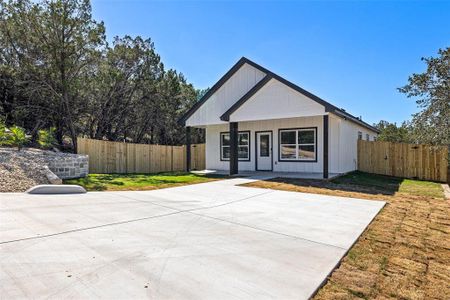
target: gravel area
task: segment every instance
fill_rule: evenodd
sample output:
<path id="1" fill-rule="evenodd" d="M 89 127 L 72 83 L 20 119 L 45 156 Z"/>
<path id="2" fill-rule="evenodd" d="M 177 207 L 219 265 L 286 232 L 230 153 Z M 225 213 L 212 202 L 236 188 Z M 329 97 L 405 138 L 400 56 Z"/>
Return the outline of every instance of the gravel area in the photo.
<path id="1" fill-rule="evenodd" d="M 22 149 L 20 152 L 15 149 L 5 148 L 0 148 L 0 192 L 22 192 L 33 186 L 40 184 L 47 184 L 48 182 L 43 169 L 46 164 L 42 151 L 35 149 Z"/>
<path id="2" fill-rule="evenodd" d="M 0 192 L 21 192 L 25 191 L 29 188 L 39 184 L 49 184 L 48 180 L 45 174 L 44 167 L 47 166 L 49 161 L 62 156 L 69 156 L 73 154 L 45 151 L 39 149 L 27 148 L 18 151 L 14 148 L 0 148 Z"/>

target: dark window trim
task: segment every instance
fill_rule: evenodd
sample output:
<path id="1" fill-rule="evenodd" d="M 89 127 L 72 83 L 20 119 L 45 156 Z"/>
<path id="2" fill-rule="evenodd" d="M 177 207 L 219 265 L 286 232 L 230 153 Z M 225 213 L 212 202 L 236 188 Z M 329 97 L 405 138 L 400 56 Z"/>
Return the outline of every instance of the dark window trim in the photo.
<path id="1" fill-rule="evenodd" d="M 249 151 L 249 158 L 247 159 L 238 159 L 238 161 L 251 161 L 251 137 L 250 130 L 247 130 L 243 131 L 238 131 L 238 135 L 241 133 L 248 133 L 248 137 L 249 141 L 248 145 Z M 219 136 L 220 142 L 219 140 L 220 148 L 220 161 L 230 161 L 230 159 L 222 159 L 222 134 L 230 134 L 230 132 L 229 131 L 219 132 Z M 239 148 L 239 145 L 238 146 Z"/>
<path id="2" fill-rule="evenodd" d="M 271 146 L 270 150 L 271 160 L 271 167 L 270 171 L 273 171 L 273 131 L 271 130 L 264 130 L 262 131 L 255 131 L 255 171 L 258 171 L 258 162 L 257 164 L 258 158 L 258 146 L 257 142 L 258 142 L 257 138 L 257 134 L 260 133 L 270 133 L 271 135 Z"/>
<path id="3" fill-rule="evenodd" d="M 278 129 L 278 161 L 281 162 L 297 162 L 316 163 L 318 160 L 318 148 L 319 150 L 318 143 L 318 128 L 317 126 L 315 127 L 307 127 L 287 128 L 282 128 Z M 315 130 L 315 159 L 313 160 L 295 160 L 281 159 L 281 131 L 290 130 L 305 130 L 303 129 L 309 130 L 307 129 L 311 129 Z"/>

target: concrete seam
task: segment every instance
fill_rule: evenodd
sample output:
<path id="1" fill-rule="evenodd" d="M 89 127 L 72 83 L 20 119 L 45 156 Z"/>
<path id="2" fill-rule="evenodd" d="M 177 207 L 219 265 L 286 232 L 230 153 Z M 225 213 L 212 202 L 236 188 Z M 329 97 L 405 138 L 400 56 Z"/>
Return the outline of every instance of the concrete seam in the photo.
<path id="1" fill-rule="evenodd" d="M 55 233 L 37 236 L 29 237 L 18 239 L 6 241 L 1 241 L 0 245 L 5 244 L 16 242 L 45 238 L 71 233 L 84 231 L 93 229 L 124 224 L 145 220 L 152 219 L 169 216 L 186 212 L 216 207 L 248 199 L 259 195 L 256 195 L 242 199 L 232 201 L 227 203 L 223 203 L 219 205 L 208 207 L 204 207 L 186 210 L 178 210 L 174 208 L 169 207 L 153 203 L 149 201 L 144 201 L 132 198 L 126 196 L 120 195 L 121 197 L 136 201 L 143 202 L 154 205 L 174 210 L 174 212 L 159 215 L 140 218 L 122 221 L 93 226 L 69 230 Z M 271 193 L 269 192 L 263 193 L 264 194 Z"/>
<path id="2" fill-rule="evenodd" d="M 185 210 L 179 210 L 175 208 L 168 206 L 167 206 L 150 201 L 141 200 L 137 199 L 127 196 L 122 195 L 120 196 L 131 200 L 132 200 L 145 203 L 148 203 L 165 208 L 173 209 L 182 212 L 187 212 L 201 210 L 214 208 L 231 204 L 239 202 L 253 198 L 263 195 L 275 192 L 276 191 L 267 191 L 269 192 L 264 192 L 260 194 L 254 195 L 240 199 L 235 200 L 215 205 L 196 208 L 189 209 Z M 158 199 L 164 200 L 166 200 L 162 198 Z M 158 198 L 158 197 L 153 196 L 153 197 Z"/>
<path id="3" fill-rule="evenodd" d="M 348 250 L 345 248 L 338 246 L 330 244 L 323 243 L 308 239 L 292 235 L 282 233 L 275 231 L 270 230 L 257 227 L 241 223 L 219 218 L 201 214 L 194 213 L 191 211 L 186 211 L 189 213 L 199 216 L 213 219 L 229 223 L 240 226 L 251 228 L 255 230 L 257 230 L 270 233 L 292 238 L 295 239 L 302 240 L 310 242 L 317 244 L 323 245 L 340 249 L 344 250 Z"/>
<path id="4" fill-rule="evenodd" d="M 45 238 L 71 233 L 85 231 L 93 229 L 124 224 L 136 222 L 144 220 L 153 219 L 184 213 L 189 213 L 198 216 L 212 219 L 252 229 L 296 239 L 303 240 L 313 243 L 345 250 L 348 249 L 334 245 L 323 243 L 300 237 L 266 229 L 264 229 L 241 223 L 227 220 L 202 214 L 194 213 L 196 211 L 214 208 L 223 206 L 257 197 L 263 195 L 275 192 L 276 191 L 269 191 L 261 194 L 254 195 L 244 198 L 216 205 L 184 210 L 178 210 L 174 208 L 155 203 L 154 202 L 141 200 L 121 195 L 120 196 L 134 201 L 147 203 L 176 211 L 173 212 L 154 216 L 116 222 L 94 226 L 64 231 L 56 233 L 38 236 L 30 237 L 7 241 L 0 242 L 0 245 L 5 244 L 29 240 Z"/>
<path id="5" fill-rule="evenodd" d="M 105 227 L 124 224 L 129 223 L 131 223 L 144 220 L 151 219 L 168 216 L 178 214 L 184 212 L 182 211 L 174 211 L 174 212 L 158 215 L 129 220 L 121 221 L 110 223 L 99 225 L 87 227 L 74 229 L 55 233 L 37 236 L 23 238 L 14 240 L 4 241 L 0 242 L 0 245 L 5 244 L 29 240 L 45 238 L 55 236 L 71 233 L 90 230 Z"/>
<path id="6" fill-rule="evenodd" d="M 181 213 L 190 213 L 199 216 L 213 219 L 221 221 L 230 223 L 236 225 L 242 226 L 266 232 L 280 235 L 296 239 L 299 239 L 307 241 L 318 244 L 337 248 L 347 250 L 347 248 L 342 247 L 330 244 L 319 242 L 312 240 L 292 235 L 282 233 L 275 231 L 264 229 L 241 223 L 231 221 L 206 215 L 194 213 L 196 211 L 214 208 L 227 205 L 238 202 L 246 200 L 263 195 L 275 192 L 276 191 L 268 191 L 270 192 L 263 193 L 256 195 L 250 196 L 245 198 L 224 203 L 218 205 L 205 207 L 197 208 L 186 210 L 178 211 Z M 173 208 L 158 204 L 148 201 L 140 200 L 125 196 L 124 197 L 133 200 L 150 203 L 161 207 L 173 209 Z"/>

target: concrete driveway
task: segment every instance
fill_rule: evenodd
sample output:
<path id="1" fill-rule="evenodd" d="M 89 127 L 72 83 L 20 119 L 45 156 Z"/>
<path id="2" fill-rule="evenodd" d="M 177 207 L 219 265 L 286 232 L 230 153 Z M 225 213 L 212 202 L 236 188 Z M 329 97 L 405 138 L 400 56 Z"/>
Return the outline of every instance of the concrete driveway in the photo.
<path id="1" fill-rule="evenodd" d="M 265 298 L 306 299 L 312 295 L 383 206 L 383 202 L 235 186 L 250 179 L 231 179 L 222 181 L 144 192 L 93 192 L 81 195 L 48 195 L 0 194 L 0 297 L 5 299 L 24 298 L 99 298 L 114 299 L 135 298 L 176 299 L 261 299 Z"/>

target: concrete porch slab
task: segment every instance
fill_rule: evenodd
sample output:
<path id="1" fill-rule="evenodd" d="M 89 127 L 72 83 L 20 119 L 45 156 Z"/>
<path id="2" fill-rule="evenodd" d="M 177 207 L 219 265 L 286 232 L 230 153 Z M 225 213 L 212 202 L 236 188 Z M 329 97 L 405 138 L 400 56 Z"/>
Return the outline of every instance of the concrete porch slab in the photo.
<path id="1" fill-rule="evenodd" d="M 236 177 L 242 177 L 258 179 L 263 180 L 261 179 L 279 178 L 277 177 L 284 178 L 312 179 L 324 180 L 323 173 L 294 172 L 281 172 L 259 171 L 239 171 L 239 174 L 233 176 Z M 200 170 L 198 171 L 191 171 L 192 173 L 202 175 L 216 175 L 225 176 L 229 175 L 229 171 L 225 170 Z M 340 173 L 329 173 L 329 179 L 331 179 L 341 175 Z"/>

